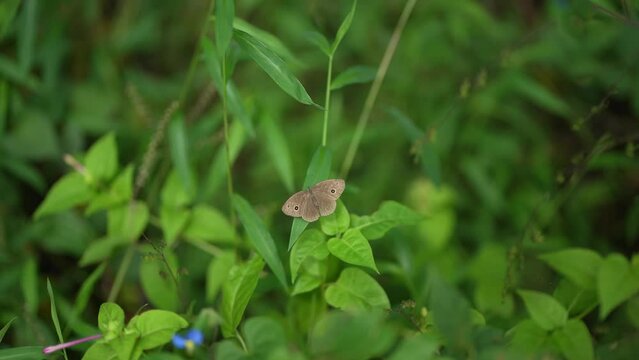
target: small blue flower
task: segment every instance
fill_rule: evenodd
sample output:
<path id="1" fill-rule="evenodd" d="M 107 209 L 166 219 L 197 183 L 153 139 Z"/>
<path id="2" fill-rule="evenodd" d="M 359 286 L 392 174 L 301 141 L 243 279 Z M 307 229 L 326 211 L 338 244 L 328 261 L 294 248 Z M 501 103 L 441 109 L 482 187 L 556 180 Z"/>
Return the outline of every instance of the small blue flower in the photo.
<path id="1" fill-rule="evenodd" d="M 172 341 L 173 345 L 178 349 L 186 349 L 187 353 L 192 354 L 197 346 L 201 345 L 203 342 L 203 334 L 200 330 L 196 329 L 190 329 L 185 336 L 177 334 L 173 335 Z"/>

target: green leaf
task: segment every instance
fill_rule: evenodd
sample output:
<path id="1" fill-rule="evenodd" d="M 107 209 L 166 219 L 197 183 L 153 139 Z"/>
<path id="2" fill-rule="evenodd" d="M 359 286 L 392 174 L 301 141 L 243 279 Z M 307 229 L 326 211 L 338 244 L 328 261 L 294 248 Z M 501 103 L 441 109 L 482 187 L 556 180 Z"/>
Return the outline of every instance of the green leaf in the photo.
<path id="1" fill-rule="evenodd" d="M 243 331 L 249 351 L 253 354 L 258 355 L 262 355 L 265 359 L 275 348 L 287 345 L 286 336 L 284 330 L 279 322 L 271 318 L 263 316 L 248 319 L 243 326 Z"/>
<path id="2" fill-rule="evenodd" d="M 215 25 L 215 36 L 217 49 L 219 50 L 221 57 L 225 56 L 233 35 L 233 23 L 235 15 L 235 11 L 234 0 L 217 0 L 215 3 L 215 14 L 216 18 Z"/>
<path id="3" fill-rule="evenodd" d="M 163 310 L 150 310 L 132 318 L 126 329 L 138 330 L 140 337 L 137 344 L 142 350 L 148 350 L 170 342 L 174 334 L 178 331 L 188 326 L 188 322 L 180 316 L 172 312 Z"/>
<path id="4" fill-rule="evenodd" d="M 299 275 L 295 282 L 292 295 L 296 295 L 311 291 L 324 284 L 327 276 L 328 264 L 325 259 L 319 260 L 312 257 L 306 260 L 302 265 Z"/>
<path id="5" fill-rule="evenodd" d="M 235 232 L 232 225 L 220 211 L 207 205 L 199 205 L 193 208 L 190 219 L 183 232 L 183 236 L 189 239 L 196 240 L 204 240 L 212 242 L 225 243 L 231 243 L 235 242 Z"/>
<path id="6" fill-rule="evenodd" d="M 290 151 L 286 141 L 286 139 L 279 123 L 271 116 L 267 114 L 262 118 L 261 128 L 264 135 L 264 145 L 269 154 L 277 172 L 281 179 L 285 187 L 288 192 L 293 192 L 294 189 L 293 184 L 294 180 L 292 163 Z"/>
<path id="7" fill-rule="evenodd" d="M 328 304 L 334 307 L 342 309 L 360 309 L 365 310 L 373 308 L 379 308 L 386 309 L 390 308 L 390 302 L 383 288 L 372 277 L 362 270 L 355 268 L 346 268 L 341 273 L 337 281 L 327 287 L 325 294 L 325 298 Z"/>
<path id="8" fill-rule="evenodd" d="M 331 46 L 328 41 L 324 35 L 316 31 L 313 31 L 306 33 L 306 39 L 316 46 L 322 52 L 329 57 L 331 56 Z"/>
<path id="9" fill-rule="evenodd" d="M 14 22 L 14 18 L 20 5 L 23 0 L 7 0 L 0 3 L 0 41 L 6 35 L 7 31 Z"/>
<path id="10" fill-rule="evenodd" d="M 282 59 L 272 50 L 268 48 L 265 44 L 243 31 L 234 30 L 235 38 L 244 51 L 268 74 L 279 87 L 296 100 L 304 104 L 311 105 L 315 105 L 303 86 L 300 82 L 289 69 Z"/>
<path id="11" fill-rule="evenodd" d="M 80 260 L 78 261 L 81 267 L 96 263 L 108 258 L 117 247 L 130 243 L 131 241 L 121 237 L 105 237 L 97 240 L 89 244 L 84 251 Z"/>
<path id="12" fill-rule="evenodd" d="M 108 343 L 115 352 L 117 354 L 117 358 L 122 359 L 138 359 L 141 355 L 142 351 L 141 347 L 137 346 L 137 343 L 140 338 L 138 333 L 134 331 L 127 331 L 122 334 Z"/>
<path id="13" fill-rule="evenodd" d="M 432 313 L 432 318 L 438 331 L 446 341 L 447 346 L 453 349 L 461 350 L 470 345 L 473 324 L 471 312 L 468 302 L 464 296 L 459 292 L 457 288 L 444 281 L 435 268 L 430 268 L 428 278 L 428 303 L 429 309 Z"/>
<path id="14" fill-rule="evenodd" d="M 591 337 L 587 327 L 581 320 L 574 319 L 568 321 L 565 326 L 558 329 L 552 333 L 552 338 L 558 346 L 564 356 L 569 360 L 590 360 L 594 359 L 594 351 Z"/>
<path id="15" fill-rule="evenodd" d="M 69 320 L 68 321 L 67 328 L 73 329 L 75 322 L 79 320 L 79 316 L 83 313 L 87 306 L 95 285 L 102 275 L 106 267 L 107 263 L 103 263 L 95 269 L 83 282 L 77 295 L 72 309 L 73 309 Z"/>
<path id="16" fill-rule="evenodd" d="M 311 229 L 303 232 L 299 239 L 293 247 L 290 253 L 290 266 L 292 279 L 294 282 L 296 278 L 301 265 L 307 260 L 312 258 L 318 260 L 324 260 L 329 254 L 329 253 L 326 243 L 326 237 L 319 231 L 315 229 Z"/>
<path id="17" fill-rule="evenodd" d="M 110 345 L 102 342 L 97 342 L 92 345 L 83 355 L 82 360 L 119 360 L 118 354 L 116 353 Z"/>
<path id="18" fill-rule="evenodd" d="M 548 332 L 539 326 L 535 321 L 528 319 L 522 321 L 514 327 L 512 331 L 514 332 L 510 343 L 510 347 L 518 352 L 525 354 L 537 354 L 549 347 L 550 336 Z"/>
<path id="19" fill-rule="evenodd" d="M 208 267 L 206 281 L 206 297 L 207 301 L 212 302 L 214 301 L 220 289 L 228 277 L 230 270 L 236 262 L 236 255 L 232 252 L 224 252 L 211 260 Z"/>
<path id="20" fill-rule="evenodd" d="M 358 84 L 371 82 L 375 78 L 376 74 L 376 69 L 371 67 L 365 66 L 353 66 L 341 73 L 334 79 L 332 81 L 331 86 L 331 90 L 336 90 L 352 84 Z"/>
<path id="21" fill-rule="evenodd" d="M 232 115 L 238 120 L 248 133 L 251 138 L 255 137 L 255 130 L 251 118 L 247 112 L 243 103 L 240 95 L 236 87 L 233 82 L 229 81 L 227 83 L 227 91 L 226 93 L 228 102 L 227 104 Z"/>
<path id="22" fill-rule="evenodd" d="M 13 321 L 17 319 L 17 317 L 14 317 L 6 323 L 0 330 L 0 343 L 1 343 L 6 333 L 10 327 Z"/>
<path id="23" fill-rule="evenodd" d="M 25 160 L 24 160 L 6 156 L 0 159 L 0 168 L 4 168 L 10 174 L 22 181 L 28 184 L 39 193 L 44 193 L 47 186 L 43 176 L 37 168 Z M 3 97 L 1 85 L 0 83 L 0 97 Z M 0 104 L 0 110 L 2 107 L 1 102 Z"/>
<path id="24" fill-rule="evenodd" d="M 62 334 L 62 330 L 59 321 L 56 307 L 55 300 L 51 284 L 47 277 L 47 290 L 49 295 L 50 301 L 50 309 L 52 320 L 53 321 L 57 336 L 60 343 L 64 343 L 64 339 Z M 63 354 L 65 359 L 68 360 L 66 349 L 63 349 Z"/>
<path id="25" fill-rule="evenodd" d="M 110 208 L 127 202 L 132 199 L 133 191 L 133 174 L 134 176 L 133 166 L 128 166 L 113 182 L 108 191 L 97 194 L 90 202 L 85 212 L 88 215 L 100 210 Z"/>
<path id="26" fill-rule="evenodd" d="M 209 169 L 207 179 L 204 185 L 203 197 L 206 198 L 212 197 L 226 179 L 227 169 L 225 144 L 221 144 Z M 232 165 L 246 141 L 246 137 L 244 128 L 241 124 L 234 122 L 230 125 L 229 136 L 230 160 Z"/>
<path id="27" fill-rule="evenodd" d="M 270 49 L 274 51 L 283 58 L 295 64 L 301 63 L 282 41 L 274 35 L 247 22 L 241 19 L 236 17 L 233 24 L 234 28 L 247 33 L 268 46 Z"/>
<path id="28" fill-rule="evenodd" d="M 184 116 L 178 115 L 169 123 L 168 134 L 171 158 L 174 167 L 178 174 L 186 193 L 193 193 L 195 187 L 189 161 L 189 152 L 188 141 L 184 121 Z"/>
<path id="29" fill-rule="evenodd" d="M 371 240 L 377 239 L 382 237 L 391 229 L 397 226 L 416 224 L 422 217 L 409 208 L 395 201 L 384 201 L 376 212 L 369 216 L 352 216 L 351 225 L 352 228 L 360 230 L 366 239 Z"/>
<path id="30" fill-rule="evenodd" d="M 328 240 L 327 244 L 329 252 L 341 260 L 350 264 L 367 267 L 379 273 L 375 263 L 371 247 L 367 239 L 363 236 L 359 230 L 355 229 L 348 229 L 341 238 L 332 238 Z"/>
<path id="31" fill-rule="evenodd" d="M 350 215 L 348 211 L 341 200 L 338 200 L 336 210 L 332 214 L 320 218 L 321 231 L 330 236 L 338 235 L 344 232 L 349 228 L 350 224 Z"/>
<path id="32" fill-rule="evenodd" d="M 303 187 L 306 189 L 315 184 L 321 181 L 328 179 L 331 166 L 331 152 L 325 147 L 320 146 L 315 152 L 307 170 Z M 288 248 L 290 250 L 304 230 L 308 225 L 308 223 L 300 217 L 293 219 Z"/>
<path id="33" fill-rule="evenodd" d="M 357 4 L 357 0 L 354 0 L 352 6 L 350 10 L 344 19 L 337 32 L 336 37 L 331 47 L 331 56 L 334 54 L 342 40 L 350 28 L 355 12 Z"/>
<path id="34" fill-rule="evenodd" d="M 93 193 L 85 181 L 82 175 L 74 172 L 66 175 L 57 181 L 48 193 L 45 199 L 36 211 L 34 216 L 36 220 L 45 215 L 56 213 L 66 210 L 75 206 L 86 202 L 92 198 Z"/>
<path id="35" fill-rule="evenodd" d="M 162 206 L 160 209 L 160 221 L 164 236 L 167 246 L 171 246 L 176 240 L 178 236 L 183 230 L 191 217 L 191 210 L 181 207 Z"/>
<path id="36" fill-rule="evenodd" d="M 286 275 L 274 241 L 271 235 L 264 224 L 248 202 L 238 194 L 233 194 L 233 205 L 239 216 L 239 218 L 253 246 L 269 266 L 284 288 L 285 291 L 288 292 L 288 283 L 286 279 Z"/>
<path id="37" fill-rule="evenodd" d="M 428 360 L 433 358 L 441 345 L 439 341 L 431 334 L 420 333 L 414 336 L 404 339 L 398 347 L 387 360 L 396 360 L 413 359 Z"/>
<path id="38" fill-rule="evenodd" d="M 27 346 L 25 347 L 20 347 L 4 349 L 0 349 L 0 360 L 35 360 L 44 359 L 47 357 L 43 353 L 43 346 Z"/>
<path id="39" fill-rule="evenodd" d="M 260 257 L 255 257 L 245 264 L 235 266 L 231 269 L 228 277 L 223 286 L 223 291 L 222 308 L 221 313 L 224 319 L 222 326 L 222 330 L 224 337 L 231 337 L 235 336 L 236 329 L 242 319 L 244 312 L 257 285 L 260 273 L 263 269 L 264 263 Z"/>
<path id="40" fill-rule="evenodd" d="M 568 315 L 566 309 L 556 300 L 552 297 L 546 294 L 534 291 L 522 290 L 518 290 L 517 292 L 523 299 L 529 314 L 536 324 L 545 330 L 552 330 L 564 326 L 566 323 Z"/>
<path id="41" fill-rule="evenodd" d="M 30 256 L 22 267 L 21 284 L 26 310 L 32 314 L 36 314 L 39 303 L 38 284 L 38 265 L 34 257 Z"/>
<path id="42" fill-rule="evenodd" d="M 149 211 L 146 203 L 134 201 L 108 211 L 107 216 L 107 232 L 109 237 L 114 238 L 121 238 L 130 241 L 137 239 L 145 229 L 149 219 Z"/>
<path id="43" fill-rule="evenodd" d="M 150 246 L 142 248 L 146 255 L 141 262 L 139 272 L 140 280 L 144 293 L 149 300 L 155 307 L 163 309 L 176 311 L 180 305 L 180 301 L 176 282 L 178 267 L 177 258 L 168 247 L 158 251 Z M 162 254 L 157 252 L 162 250 Z"/>
<path id="44" fill-rule="evenodd" d="M 91 176 L 99 181 L 109 181 L 116 173 L 118 165 L 118 152 L 114 133 L 109 133 L 101 138 L 90 147 L 84 160 L 85 166 Z"/>
<path id="45" fill-rule="evenodd" d="M 120 306 L 115 303 L 107 302 L 101 305 L 98 316 L 98 325 L 104 337 L 104 339 L 108 341 L 120 336 L 124 328 L 124 312 Z"/>
<path id="46" fill-rule="evenodd" d="M 190 205 L 195 197 L 195 193 L 194 189 L 187 189 L 184 185 L 180 178 L 180 176 L 176 170 L 172 170 L 165 181 L 161 193 L 162 206 L 171 207 L 178 207 Z"/>
<path id="47" fill-rule="evenodd" d="M 596 278 L 598 269 L 602 262 L 601 256 L 597 253 L 589 249 L 574 248 L 541 255 L 539 258 L 577 285 L 585 289 L 594 289 L 596 286 Z"/>
<path id="48" fill-rule="evenodd" d="M 639 291 L 639 273 L 633 269 L 626 258 L 619 254 L 611 254 L 603 260 L 599 268 L 597 276 L 597 293 L 601 304 L 600 309 L 600 319 L 604 319 L 615 308 L 622 303 L 627 300 Z"/>

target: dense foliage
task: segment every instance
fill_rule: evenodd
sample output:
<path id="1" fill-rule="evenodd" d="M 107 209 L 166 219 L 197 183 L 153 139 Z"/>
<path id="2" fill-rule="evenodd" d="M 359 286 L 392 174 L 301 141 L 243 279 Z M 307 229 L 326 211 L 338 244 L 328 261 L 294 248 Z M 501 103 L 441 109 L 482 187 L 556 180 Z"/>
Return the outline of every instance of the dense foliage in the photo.
<path id="1" fill-rule="evenodd" d="M 0 9 L 0 359 L 82 358 L 87 359 L 465 359 L 629 359 L 639 352 L 639 164 L 634 150 L 639 136 L 639 3 L 625 0 L 568 1 L 374 0 L 117 1 L 3 0 Z M 291 194 L 329 178 L 344 178 L 347 185 L 334 213 L 312 223 L 282 215 L 281 206 Z"/>

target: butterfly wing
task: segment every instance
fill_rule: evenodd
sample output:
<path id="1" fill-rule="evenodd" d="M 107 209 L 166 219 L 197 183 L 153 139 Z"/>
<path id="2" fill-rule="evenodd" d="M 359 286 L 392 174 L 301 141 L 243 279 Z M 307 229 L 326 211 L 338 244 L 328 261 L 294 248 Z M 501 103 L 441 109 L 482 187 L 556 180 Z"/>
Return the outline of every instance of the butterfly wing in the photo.
<path id="1" fill-rule="evenodd" d="M 301 215 L 304 220 L 308 222 L 313 222 L 319 219 L 320 215 L 320 210 L 312 197 L 312 196 L 309 192 L 305 202 L 301 208 Z"/>
<path id="2" fill-rule="evenodd" d="M 330 179 L 318 183 L 310 188 L 311 191 L 317 198 L 318 194 L 320 197 L 327 197 L 333 200 L 337 200 L 343 192 L 345 188 L 345 181 L 342 179 Z"/>
<path id="3" fill-rule="evenodd" d="M 321 216 L 326 216 L 331 214 L 335 211 L 336 207 L 336 200 L 329 196 L 323 193 L 312 193 L 312 197 L 313 196 L 318 209 Z"/>
<path id="4" fill-rule="evenodd" d="M 289 216 L 296 217 L 301 217 L 302 215 L 305 204 L 310 203 L 309 195 L 308 191 L 301 191 L 294 194 L 286 201 L 282 207 L 283 213 Z"/>

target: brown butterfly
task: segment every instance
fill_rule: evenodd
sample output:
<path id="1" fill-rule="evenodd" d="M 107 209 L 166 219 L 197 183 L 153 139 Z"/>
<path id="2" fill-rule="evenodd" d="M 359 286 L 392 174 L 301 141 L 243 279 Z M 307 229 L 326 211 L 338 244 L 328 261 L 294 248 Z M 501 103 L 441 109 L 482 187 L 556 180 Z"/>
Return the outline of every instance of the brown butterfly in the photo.
<path id="1" fill-rule="evenodd" d="M 291 196 L 282 206 L 282 210 L 284 214 L 294 217 L 302 217 L 305 221 L 310 222 L 316 221 L 321 216 L 326 216 L 332 214 L 336 208 L 336 202 L 343 192 L 345 188 L 345 181 L 341 179 L 330 179 L 318 183 L 306 190 L 298 192 Z"/>

